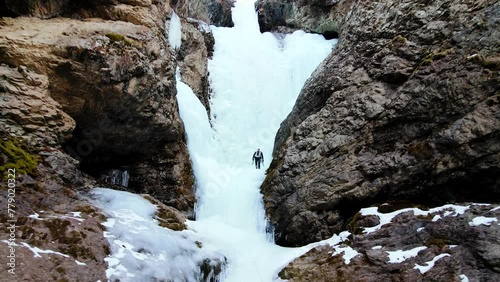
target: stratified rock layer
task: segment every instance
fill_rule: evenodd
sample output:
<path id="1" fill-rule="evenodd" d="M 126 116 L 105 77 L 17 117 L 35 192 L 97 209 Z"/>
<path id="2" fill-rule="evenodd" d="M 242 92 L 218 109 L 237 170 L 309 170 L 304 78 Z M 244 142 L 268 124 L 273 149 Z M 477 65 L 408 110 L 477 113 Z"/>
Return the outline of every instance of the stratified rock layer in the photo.
<path id="1" fill-rule="evenodd" d="M 6 16 L 10 17 L 21 16 L 27 16 L 45 19 L 61 16 L 81 17 L 88 18 L 92 13 L 94 17 L 131 22 L 137 24 L 139 23 L 144 24 L 145 19 L 156 21 L 161 21 L 164 15 L 155 18 L 154 10 L 152 15 L 144 12 L 151 12 L 151 8 L 153 8 L 167 5 L 175 9 L 177 13 L 183 16 L 203 21 L 208 24 L 212 24 L 218 26 L 232 27 L 233 25 L 231 14 L 231 9 L 234 4 L 234 0 L 169 0 L 165 1 L 149 0 L 92 0 L 88 1 L 70 0 L 0 0 L 0 16 Z"/>
<path id="2" fill-rule="evenodd" d="M 329 13 L 338 24 L 339 42 L 331 54 L 318 68 L 306 83 L 291 113 L 282 124 L 276 138 L 274 158 L 262 187 L 266 210 L 274 227 L 277 244 L 285 245 L 299 245 L 326 238 L 346 227 L 347 220 L 360 208 L 374 203 L 400 199 L 413 203 L 436 204 L 447 202 L 473 200 L 495 202 L 500 201 L 500 130 L 499 57 L 498 50 L 500 6 L 497 1 L 466 2 L 458 1 L 352 1 L 335 1 Z"/>

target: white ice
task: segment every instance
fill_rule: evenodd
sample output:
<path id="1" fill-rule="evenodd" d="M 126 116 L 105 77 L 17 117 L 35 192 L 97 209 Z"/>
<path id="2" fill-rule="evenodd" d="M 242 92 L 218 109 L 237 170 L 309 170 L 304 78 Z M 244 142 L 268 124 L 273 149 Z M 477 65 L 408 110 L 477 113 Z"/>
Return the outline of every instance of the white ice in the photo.
<path id="1" fill-rule="evenodd" d="M 214 58 L 209 62 L 210 82 L 213 93 L 211 100 L 211 122 L 204 108 L 188 86 L 178 79 L 177 84 L 180 113 L 186 129 L 188 146 L 193 164 L 197 185 L 196 221 L 189 222 L 190 227 L 219 249 L 229 259 L 223 281 L 251 282 L 272 281 L 280 267 L 311 248 L 314 244 L 300 248 L 285 248 L 277 246 L 268 238 L 264 209 L 259 187 L 264 179 L 264 170 L 269 165 L 275 136 L 280 124 L 290 111 L 304 83 L 314 70 L 331 51 L 335 42 L 325 40 L 322 36 L 309 34 L 299 31 L 285 37 L 268 33 L 260 34 L 253 1 L 236 1 L 233 11 L 234 28 L 211 27 L 215 38 Z M 252 155 L 258 147 L 264 152 L 264 167 L 258 171 L 251 163 Z M 332 251 L 342 253 L 347 262 L 354 255 L 354 250 L 339 246 Z"/>
<path id="2" fill-rule="evenodd" d="M 168 30 L 168 41 L 171 47 L 176 50 L 180 48 L 181 44 L 182 35 L 181 30 L 181 24 L 180 19 L 177 14 L 173 11 L 172 11 L 169 29 Z"/>

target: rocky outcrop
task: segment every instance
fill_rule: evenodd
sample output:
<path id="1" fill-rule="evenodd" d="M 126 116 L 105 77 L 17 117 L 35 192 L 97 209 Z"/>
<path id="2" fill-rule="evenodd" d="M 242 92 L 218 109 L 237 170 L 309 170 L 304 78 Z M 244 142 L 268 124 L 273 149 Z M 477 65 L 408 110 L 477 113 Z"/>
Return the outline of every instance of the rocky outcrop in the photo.
<path id="1" fill-rule="evenodd" d="M 256 2 L 256 8 L 258 12 L 258 18 L 261 32 L 272 31 L 284 32 L 297 29 L 301 29 L 310 32 L 323 34 L 327 38 L 337 38 L 339 30 L 339 20 L 345 12 L 345 8 L 347 8 L 346 1 L 317 0 L 313 1 L 299 0 L 279 1 L 281 0 L 265 0 Z M 345 5 L 345 7 L 341 9 L 340 5 Z"/>
<path id="2" fill-rule="evenodd" d="M 463 214 L 458 215 L 449 210 L 422 216 L 416 216 L 413 211 L 401 212 L 389 223 L 383 226 L 380 230 L 367 234 L 363 230 L 378 224 L 379 215 L 357 216 L 349 225 L 355 229 L 348 239 L 340 244 L 339 249 L 352 248 L 349 253 L 355 255 L 346 263 L 346 254 L 328 246 L 317 247 L 295 260 L 279 272 L 279 276 L 289 281 L 451 281 L 497 281 L 500 277 L 499 244 L 500 226 L 498 222 L 500 215 L 500 209 L 489 206 L 473 206 Z M 473 237 L 475 243 L 470 243 Z"/>
<path id="3" fill-rule="evenodd" d="M 6 190 L 0 196 L 0 204 L 4 207 L 0 216 L 0 221 L 3 232 L 0 232 L 0 255 L 6 259 L 10 254 L 7 242 L 14 243 L 15 255 L 15 277 L 6 271 L 12 269 L 8 263 L 2 263 L 0 269 L 5 272 L 5 277 L 12 277 L 19 281 L 54 281 L 59 280 L 72 281 L 81 280 L 84 276 L 86 281 L 106 280 L 106 264 L 104 259 L 109 253 L 108 241 L 103 237 L 103 228 L 101 224 L 105 218 L 99 211 L 82 198 L 73 187 L 89 187 L 95 185 L 95 181 L 79 171 L 77 161 L 57 150 L 46 147 L 41 151 L 27 145 L 22 145 L 22 141 L 17 141 L 7 150 L 0 151 L 0 165 L 4 166 L 5 154 L 15 154 L 14 158 L 19 161 L 16 165 L 16 176 L 15 191 L 10 191 L 16 196 L 9 198 Z M 29 175 L 19 170 L 21 160 L 25 161 L 30 158 L 36 159 L 36 171 L 30 171 Z M 15 200 L 14 206 L 9 207 L 13 217 L 7 212 L 7 203 L 12 203 L 11 199 Z M 12 137 L 2 136 L 1 145 L 5 145 Z M 16 229 L 6 229 L 12 225 L 11 219 L 15 220 Z M 1 171 L 3 180 L 7 176 Z M 14 241 L 6 241 L 13 237 Z"/>
<path id="4" fill-rule="evenodd" d="M 151 19 L 150 15 L 144 12 L 163 5 L 163 3 L 172 7 L 182 16 L 204 21 L 205 23 L 218 26 L 231 27 L 234 25 L 231 17 L 231 9 L 234 5 L 234 0 L 172 0 L 168 1 L 146 0 L 93 0 L 89 1 L 67 0 L 0 0 L 0 16 L 6 16 L 10 17 L 21 16 L 27 16 L 45 19 L 52 18 L 59 16 L 82 16 L 85 18 L 92 14 L 97 17 L 108 19 L 127 21 L 136 24 L 144 24 L 144 19 Z M 153 20 L 161 20 L 162 16 Z"/>
<path id="5" fill-rule="evenodd" d="M 182 81 L 187 84 L 202 103 L 207 110 L 208 116 L 210 116 L 209 96 L 210 97 L 208 74 L 208 59 L 213 55 L 214 41 L 213 35 L 206 23 L 199 21 L 188 20 L 182 22 L 182 43 L 180 49 L 177 54 Z"/>
<path id="6" fill-rule="evenodd" d="M 98 175 L 101 169 L 119 164 L 130 167 L 131 175 L 129 188 L 141 192 L 150 193 L 165 202 L 185 211 L 191 210 L 194 204 L 189 158 L 184 139 L 184 130 L 179 116 L 175 95 L 175 61 L 169 50 L 165 37 L 157 37 L 159 29 L 117 21 L 110 22 L 98 19 L 91 19 L 84 21 L 58 18 L 47 20 L 31 18 L 4 19 L 3 40 L 0 46 L 3 61 L 14 66 L 24 65 L 38 73 L 48 75 L 50 94 L 76 122 L 76 128 L 71 139 L 64 149 L 82 162 L 82 168 L 90 174 Z M 20 32 L 25 25 L 31 28 Z"/>
<path id="7" fill-rule="evenodd" d="M 234 5 L 235 0 L 171 0 L 172 6 L 177 12 L 185 17 L 193 18 L 204 22 L 212 25 L 226 27 L 230 27 L 234 26 L 231 15 L 231 9 Z"/>
<path id="8" fill-rule="evenodd" d="M 361 207 L 394 199 L 429 205 L 460 201 L 500 202 L 500 116 L 498 34 L 499 5 L 494 1 L 467 3 L 459 1 L 352 1 L 334 1 L 332 9 L 340 9 L 328 15 L 338 14 L 339 42 L 331 54 L 318 68 L 306 83 L 291 113 L 282 124 L 276 138 L 274 158 L 262 187 L 266 210 L 274 227 L 277 244 L 284 245 L 299 245 L 326 238 L 346 227 L 348 221 Z"/>
<path id="9" fill-rule="evenodd" d="M 41 148 L 45 146 L 56 146 L 63 143 L 70 137 L 75 125 L 75 121 L 62 110 L 60 104 L 50 97 L 48 88 L 49 84 L 47 76 L 34 73 L 23 66 L 16 68 L 9 67 L 6 65 L 0 65 L 0 76 L 3 78 L 0 81 L 0 99 L 5 102 L 0 103 L 0 127 L 2 132 L 12 134 L 10 135 L 24 136 L 30 141 L 29 145 Z"/>

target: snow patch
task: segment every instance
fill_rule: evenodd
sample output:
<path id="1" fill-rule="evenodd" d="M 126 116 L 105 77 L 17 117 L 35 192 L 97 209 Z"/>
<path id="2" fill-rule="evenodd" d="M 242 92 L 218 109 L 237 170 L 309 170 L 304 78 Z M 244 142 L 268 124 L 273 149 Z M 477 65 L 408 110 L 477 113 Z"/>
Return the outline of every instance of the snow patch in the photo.
<path id="1" fill-rule="evenodd" d="M 109 264 L 106 272 L 107 278 L 111 281 L 119 280 L 124 282 L 131 281 L 137 281 L 137 276 L 146 281 L 160 280 L 185 281 L 189 282 L 200 281 L 201 275 L 200 266 L 205 259 L 224 261 L 223 257 L 216 253 L 214 249 L 204 242 L 202 248 L 198 247 L 197 242 L 203 242 L 202 238 L 190 230 L 174 231 L 161 227 L 154 218 L 157 207 L 138 195 L 126 192 L 102 188 L 95 188 L 90 192 L 96 204 L 108 215 L 108 220 L 104 224 L 107 228 L 104 237 L 109 241 L 111 254 L 104 260 Z"/>
<path id="2" fill-rule="evenodd" d="M 352 259 L 352 258 L 356 257 L 359 253 L 355 250 L 348 246 L 349 247 L 335 247 L 335 252 L 334 250 L 333 255 L 338 255 L 343 253 L 343 258 L 346 265 L 349 265 Z"/>
<path id="3" fill-rule="evenodd" d="M 372 247 L 372 250 L 375 250 L 382 249 L 382 246 L 378 245 L 380 246 L 376 246 Z"/>
<path id="4" fill-rule="evenodd" d="M 30 251 L 34 253 L 34 257 L 36 258 L 39 257 L 43 257 L 39 254 L 52 254 L 59 255 L 64 257 L 68 257 L 70 256 L 59 252 L 58 252 L 50 250 L 44 250 L 40 249 L 37 247 L 33 247 L 28 244 L 24 242 L 21 242 L 21 245 L 29 249 Z"/>
<path id="5" fill-rule="evenodd" d="M 461 282 L 469 282 L 469 280 L 467 276 L 463 274 L 462 273 L 459 277 L 461 280 Z"/>
<path id="6" fill-rule="evenodd" d="M 34 213 L 33 215 L 30 215 L 27 217 L 32 218 L 38 220 L 42 220 L 44 219 L 40 218 L 38 213 Z"/>
<path id="7" fill-rule="evenodd" d="M 81 218 L 81 212 L 70 212 L 70 215 L 71 213 L 73 217 L 77 218 Z"/>
<path id="8" fill-rule="evenodd" d="M 70 219 L 82 222 L 85 220 L 82 218 L 81 217 L 81 212 L 70 212 L 70 215 L 59 215 L 61 216 L 50 215 L 43 218 L 42 219 L 38 213 L 35 213 L 27 217 L 42 221 L 52 218 L 66 219 Z M 43 213 L 43 211 L 40 211 L 40 213 Z"/>
<path id="9" fill-rule="evenodd" d="M 490 223 L 497 222 L 498 220 L 498 219 L 494 217 L 490 217 L 478 216 L 480 217 L 476 217 L 470 222 L 469 223 L 470 226 L 477 226 L 484 225 L 489 226 L 492 224 Z"/>
<path id="10" fill-rule="evenodd" d="M 432 268 L 439 259 L 450 256 L 450 254 L 444 253 L 445 254 L 441 254 L 433 258 L 433 260 L 427 262 L 426 261 L 424 266 L 416 264 L 414 268 L 415 269 L 420 270 L 418 271 L 422 274 L 424 274 Z"/>
<path id="11" fill-rule="evenodd" d="M 77 260 L 75 260 L 75 263 L 80 266 L 84 266 L 88 264 L 81 262 Z"/>
<path id="12" fill-rule="evenodd" d="M 331 238 L 321 241 L 317 243 L 313 243 L 312 245 L 319 245 L 326 244 L 330 245 L 333 249 L 332 254 L 332 256 L 338 255 L 343 253 L 343 257 L 345 264 L 349 265 L 352 258 L 353 258 L 359 254 L 357 251 L 348 246 L 341 246 L 343 242 L 344 242 L 350 239 L 347 238 L 352 234 L 350 232 L 346 231 L 344 231 L 337 235 L 337 234 L 333 235 Z"/>
<path id="13" fill-rule="evenodd" d="M 392 219 L 400 214 L 407 212 L 412 212 L 416 216 L 425 216 L 436 213 L 441 211 L 445 211 L 446 216 L 457 216 L 462 214 L 471 207 L 469 206 L 461 206 L 449 204 L 439 207 L 433 208 L 427 211 L 424 211 L 418 208 L 407 208 L 391 212 L 392 213 L 382 213 L 378 212 L 378 207 L 374 207 L 364 208 L 360 210 L 361 215 L 365 216 L 370 215 L 374 215 L 379 217 L 380 222 L 378 225 L 371 227 L 365 227 L 363 232 L 367 234 L 374 232 L 378 230 L 384 225 L 390 223 Z M 437 215 L 432 219 L 435 221 L 441 219 L 441 216 Z"/>
<path id="14" fill-rule="evenodd" d="M 390 251 L 386 251 L 388 255 L 389 260 L 388 263 L 399 263 L 403 262 L 408 259 L 418 256 L 418 253 L 423 250 L 427 249 L 427 247 L 423 246 L 419 247 L 417 247 L 409 250 L 403 251 L 404 250 Z"/>

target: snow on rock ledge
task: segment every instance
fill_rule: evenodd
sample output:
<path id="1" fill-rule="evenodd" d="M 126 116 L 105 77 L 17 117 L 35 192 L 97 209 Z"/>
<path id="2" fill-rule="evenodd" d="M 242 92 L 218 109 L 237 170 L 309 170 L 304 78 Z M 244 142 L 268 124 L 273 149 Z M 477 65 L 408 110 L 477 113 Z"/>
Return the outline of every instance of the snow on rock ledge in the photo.
<path id="1" fill-rule="evenodd" d="M 291 281 L 364 281 L 368 276 L 374 281 L 413 281 L 417 280 L 428 281 L 432 279 L 443 281 L 500 281 L 500 264 L 497 251 L 500 241 L 500 225 L 496 224 L 500 216 L 500 210 L 493 205 L 475 204 L 447 205 L 426 210 L 412 208 L 383 212 L 388 207 L 363 209 L 349 222 L 350 233 L 345 231 L 327 240 L 331 242 L 330 246 L 319 246 L 293 261 L 281 270 L 279 277 Z M 346 256 L 347 252 L 342 253 L 342 248 L 349 248 L 354 256 Z M 436 221 L 432 220 L 437 216 L 441 218 Z M 474 243 L 470 243 L 473 237 Z"/>
<path id="2" fill-rule="evenodd" d="M 203 239 L 193 231 L 189 230 L 176 231 L 161 227 L 155 218 L 158 208 L 152 203 L 140 196 L 131 193 L 102 188 L 95 188 L 90 192 L 97 206 L 103 209 L 108 216 L 108 220 L 103 224 L 107 229 L 105 236 L 110 244 L 111 254 L 105 259 L 108 263 L 107 278 L 112 281 L 118 280 L 123 281 L 136 281 L 139 277 L 146 281 L 208 281 L 212 278 L 217 276 L 221 271 L 226 259 L 209 245 L 201 243 Z"/>

